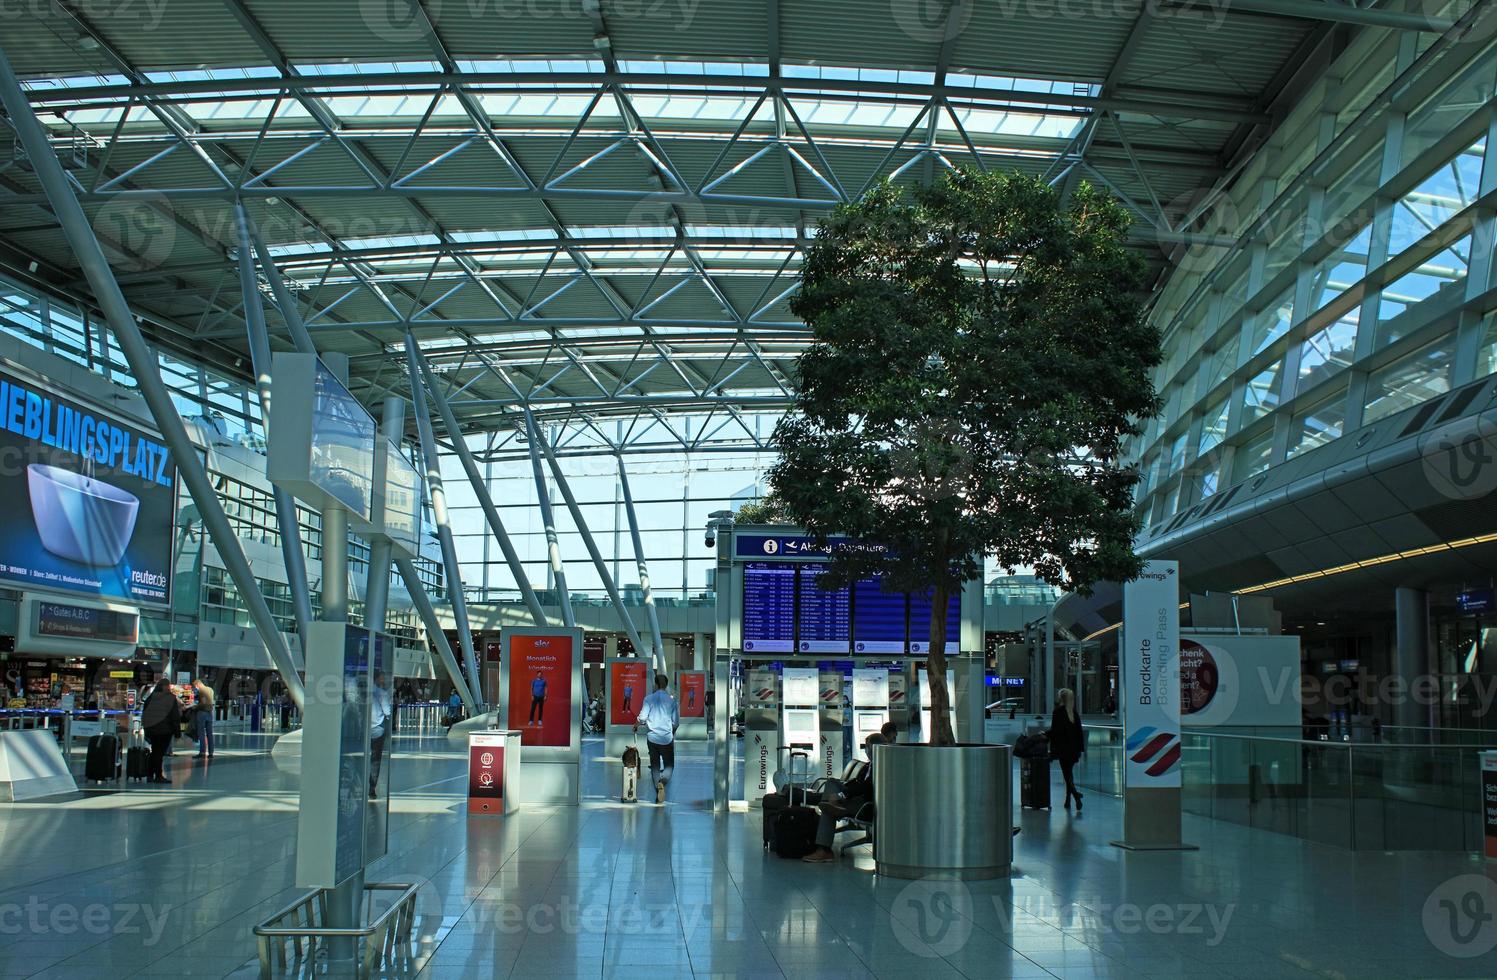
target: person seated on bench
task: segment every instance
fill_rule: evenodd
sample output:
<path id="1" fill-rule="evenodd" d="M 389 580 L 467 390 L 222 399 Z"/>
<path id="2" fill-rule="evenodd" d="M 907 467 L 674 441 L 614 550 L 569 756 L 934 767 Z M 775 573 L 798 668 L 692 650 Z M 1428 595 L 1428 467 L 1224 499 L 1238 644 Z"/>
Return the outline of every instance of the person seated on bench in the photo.
<path id="1" fill-rule="evenodd" d="M 834 861 L 836 856 L 832 849 L 838 821 L 843 818 L 856 816 L 864 806 L 872 802 L 874 796 L 873 767 L 871 763 L 873 746 L 885 744 L 883 734 L 871 732 L 864 743 L 871 761 L 858 776 L 844 784 L 835 792 L 824 793 L 820 805 L 820 816 L 816 839 L 816 848 L 802 859 L 810 863 L 825 863 Z"/>

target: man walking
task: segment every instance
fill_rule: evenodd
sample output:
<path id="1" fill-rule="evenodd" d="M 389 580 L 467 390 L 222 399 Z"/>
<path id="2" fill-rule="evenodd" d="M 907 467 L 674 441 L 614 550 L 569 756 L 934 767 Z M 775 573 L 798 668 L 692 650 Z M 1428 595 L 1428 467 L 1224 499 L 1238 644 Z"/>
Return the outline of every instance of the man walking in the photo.
<path id="1" fill-rule="evenodd" d="M 634 727 L 636 733 L 641 723 L 646 725 L 651 777 L 655 787 L 657 804 L 664 804 L 666 787 L 672 776 L 674 764 L 674 736 L 679 723 L 679 706 L 668 690 L 669 681 L 665 674 L 657 674 L 655 678 L 655 691 L 646 697 Z"/>

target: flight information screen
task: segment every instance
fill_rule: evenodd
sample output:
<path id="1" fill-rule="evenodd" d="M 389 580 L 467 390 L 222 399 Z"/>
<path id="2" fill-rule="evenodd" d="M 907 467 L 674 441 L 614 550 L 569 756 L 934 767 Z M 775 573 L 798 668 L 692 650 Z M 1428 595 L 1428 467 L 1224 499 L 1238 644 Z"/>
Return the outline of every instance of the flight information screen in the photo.
<path id="1" fill-rule="evenodd" d="M 901 654 L 905 652 L 906 636 L 906 597 L 904 593 L 884 591 L 878 578 L 858 581 L 853 588 L 854 619 L 853 626 L 853 651 L 857 654 Z"/>
<path id="2" fill-rule="evenodd" d="M 845 654 L 849 652 L 852 632 L 850 601 L 851 588 L 845 587 L 832 590 L 823 589 L 818 581 L 824 570 L 823 566 L 807 564 L 800 566 L 798 610 L 798 651 L 804 653 L 820 653 Z"/>
<path id="3" fill-rule="evenodd" d="M 928 652 L 931 621 L 932 595 L 911 595 L 909 625 L 910 649 L 912 653 Z M 947 608 L 945 653 L 958 653 L 960 649 L 960 590 L 950 596 Z"/>
<path id="4" fill-rule="evenodd" d="M 743 650 L 747 652 L 794 653 L 796 565 L 787 563 L 746 563 L 743 572 L 743 609 L 742 624 Z"/>

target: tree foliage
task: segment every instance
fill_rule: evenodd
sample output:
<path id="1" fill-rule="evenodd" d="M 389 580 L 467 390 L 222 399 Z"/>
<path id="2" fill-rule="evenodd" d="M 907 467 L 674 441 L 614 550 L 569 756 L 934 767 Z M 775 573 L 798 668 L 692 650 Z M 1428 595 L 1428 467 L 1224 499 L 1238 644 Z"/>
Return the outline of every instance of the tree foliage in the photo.
<path id="1" fill-rule="evenodd" d="M 1131 544 L 1139 526 L 1130 509 L 1136 472 L 1121 461 L 1122 442 L 1160 407 L 1149 373 L 1160 360 L 1160 336 L 1142 313 L 1143 263 L 1125 244 L 1130 217 L 1117 201 L 1083 183 L 1063 206 L 1053 188 L 1025 175 L 955 171 L 935 185 L 907 192 L 887 182 L 828 216 L 808 249 L 793 309 L 813 331 L 814 343 L 799 359 L 796 406 L 774 433 L 780 457 L 769 473 L 773 491 L 793 519 L 818 539 L 838 533 L 888 546 L 886 551 L 852 550 L 834 557 L 828 585 L 878 573 L 887 588 L 932 595 L 939 610 L 964 581 L 980 577 L 985 554 L 1008 569 L 1028 564 L 1047 582 L 1084 593 L 1098 580 L 1128 580 L 1141 568 Z M 933 615 L 929 661 L 934 741 L 950 743 L 944 656 L 944 616 Z"/>
<path id="2" fill-rule="evenodd" d="M 781 499 L 772 492 L 762 497 L 748 502 L 740 506 L 734 514 L 735 524 L 762 524 L 793 523 L 794 519 Z"/>

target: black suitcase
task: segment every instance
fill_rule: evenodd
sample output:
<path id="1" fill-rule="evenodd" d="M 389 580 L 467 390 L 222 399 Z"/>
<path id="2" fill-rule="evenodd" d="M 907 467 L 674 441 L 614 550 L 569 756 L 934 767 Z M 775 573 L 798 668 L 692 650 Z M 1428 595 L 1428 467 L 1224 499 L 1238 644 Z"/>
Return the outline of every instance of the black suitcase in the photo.
<path id="1" fill-rule="evenodd" d="M 803 858 L 815 849 L 815 838 L 819 823 L 819 817 L 816 811 L 807 806 L 789 806 L 772 815 L 766 814 L 766 822 L 772 822 L 770 849 L 779 857 L 790 859 Z"/>
<path id="2" fill-rule="evenodd" d="M 119 742 L 117 736 L 106 734 L 90 736 L 87 745 L 85 764 L 85 779 L 92 782 L 102 782 L 116 780 L 120 774 L 119 757 Z"/>
<path id="3" fill-rule="evenodd" d="M 1044 758 L 1022 758 L 1021 763 L 1021 804 L 1022 808 L 1043 809 L 1050 809 L 1050 769 L 1048 756 Z"/>
<path id="4" fill-rule="evenodd" d="M 146 779 L 151 775 L 149 751 L 143 747 L 136 746 L 128 749 L 126 755 L 126 775 L 128 780 Z"/>

